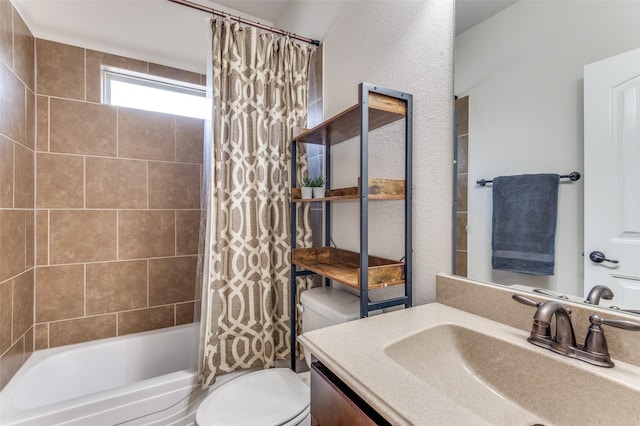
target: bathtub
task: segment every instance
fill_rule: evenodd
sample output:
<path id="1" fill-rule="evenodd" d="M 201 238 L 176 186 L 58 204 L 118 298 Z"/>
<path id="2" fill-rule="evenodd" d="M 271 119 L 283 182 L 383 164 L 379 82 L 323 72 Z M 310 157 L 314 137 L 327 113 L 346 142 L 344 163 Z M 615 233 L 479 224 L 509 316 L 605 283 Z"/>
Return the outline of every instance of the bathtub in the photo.
<path id="1" fill-rule="evenodd" d="M 199 322 L 181 326 L 38 351 L 34 352 L 13 378 L 0 393 L 0 425 L 47 426 L 62 424 L 87 426 L 114 425 L 193 425 L 197 407 L 207 394 L 222 384 L 239 376 L 245 372 L 227 374 L 218 378 L 216 384 L 206 391 L 202 391 L 197 379 Z"/>

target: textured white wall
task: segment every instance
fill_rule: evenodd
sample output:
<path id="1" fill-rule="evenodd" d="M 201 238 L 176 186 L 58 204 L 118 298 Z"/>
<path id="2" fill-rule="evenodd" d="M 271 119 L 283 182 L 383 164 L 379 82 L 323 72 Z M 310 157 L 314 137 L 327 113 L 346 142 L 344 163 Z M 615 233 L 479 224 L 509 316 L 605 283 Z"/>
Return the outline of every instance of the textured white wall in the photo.
<path id="1" fill-rule="evenodd" d="M 453 122 L 452 72 L 453 46 L 453 1 L 397 1 L 355 1 L 347 2 L 325 38 L 324 95 L 325 117 L 330 117 L 358 102 L 358 83 L 364 81 L 413 94 L 414 100 L 414 190 L 413 205 L 414 289 L 415 305 L 435 300 L 435 273 L 451 271 L 452 136 Z M 372 254 L 399 259 L 403 254 L 403 205 L 399 202 L 370 203 L 370 250 Z M 403 177 L 402 130 L 402 122 L 374 132 L 370 140 L 370 177 Z M 358 203 L 333 203 L 333 239 L 340 248 L 358 249 Z M 358 140 L 337 145 L 332 151 L 333 187 L 354 186 L 358 175 Z"/>
<path id="2" fill-rule="evenodd" d="M 455 38 L 455 93 L 459 96 L 470 95 L 468 269 L 470 277 L 478 280 L 508 284 L 519 283 L 582 295 L 583 271 L 583 180 L 572 184 L 564 184 L 560 187 L 557 241 L 556 276 L 538 277 L 492 270 L 490 261 L 491 239 L 491 189 L 476 187 L 477 179 L 513 174 L 553 172 L 563 174 L 583 168 L 583 68 L 586 64 L 636 48 L 640 46 L 640 1 L 533 1 L 523 0 Z"/>

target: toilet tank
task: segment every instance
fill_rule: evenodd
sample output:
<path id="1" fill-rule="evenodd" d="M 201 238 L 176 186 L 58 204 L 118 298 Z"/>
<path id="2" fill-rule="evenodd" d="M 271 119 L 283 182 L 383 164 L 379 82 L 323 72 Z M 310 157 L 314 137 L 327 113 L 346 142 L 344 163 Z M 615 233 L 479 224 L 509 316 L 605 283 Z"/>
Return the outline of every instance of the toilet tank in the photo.
<path id="1" fill-rule="evenodd" d="M 360 317 L 360 301 L 359 297 L 339 289 L 323 286 L 303 291 L 300 295 L 300 302 L 302 306 L 302 320 L 303 332 L 317 329 L 357 319 Z"/>

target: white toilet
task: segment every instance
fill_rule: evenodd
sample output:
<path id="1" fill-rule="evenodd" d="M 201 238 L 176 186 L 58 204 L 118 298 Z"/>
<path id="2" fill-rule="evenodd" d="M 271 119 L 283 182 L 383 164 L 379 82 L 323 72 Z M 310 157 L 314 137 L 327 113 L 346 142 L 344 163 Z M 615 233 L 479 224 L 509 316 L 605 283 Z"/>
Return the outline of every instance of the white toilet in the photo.
<path id="1" fill-rule="evenodd" d="M 213 391 L 200 405 L 196 414 L 196 425 L 201 426 L 214 426 L 310 425 L 309 407 L 310 403 L 310 391 L 308 386 L 298 375 L 288 368 L 275 368 L 248 373 L 226 383 Z M 302 315 L 303 332 L 349 321 L 359 318 L 359 298 L 347 292 L 329 287 L 319 287 L 302 292 L 300 296 Z M 310 365 L 310 355 L 305 351 L 306 362 Z"/>

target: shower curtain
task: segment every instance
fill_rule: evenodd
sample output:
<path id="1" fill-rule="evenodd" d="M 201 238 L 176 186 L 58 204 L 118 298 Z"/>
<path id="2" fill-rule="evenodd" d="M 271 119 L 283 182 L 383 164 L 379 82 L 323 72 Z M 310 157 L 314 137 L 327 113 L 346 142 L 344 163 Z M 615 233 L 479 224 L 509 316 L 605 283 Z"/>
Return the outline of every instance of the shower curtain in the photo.
<path id="1" fill-rule="evenodd" d="M 218 374 L 239 369 L 274 367 L 276 359 L 285 359 L 290 355 L 289 328 L 290 230 L 289 180 L 291 163 L 289 143 L 294 127 L 304 127 L 306 123 L 309 66 L 313 47 L 225 19 L 214 19 L 212 23 L 212 40 L 207 83 L 213 109 L 211 120 L 206 126 L 203 201 L 203 222 L 200 227 L 203 246 L 201 265 L 202 288 L 200 378 L 204 388 L 211 385 Z M 305 247 L 311 245 L 311 230 L 307 204 L 298 211 L 297 245 Z M 299 177 L 306 173 L 306 156 L 303 148 L 299 153 Z M 299 291 L 309 287 L 310 279 L 301 279 L 298 283 Z"/>

